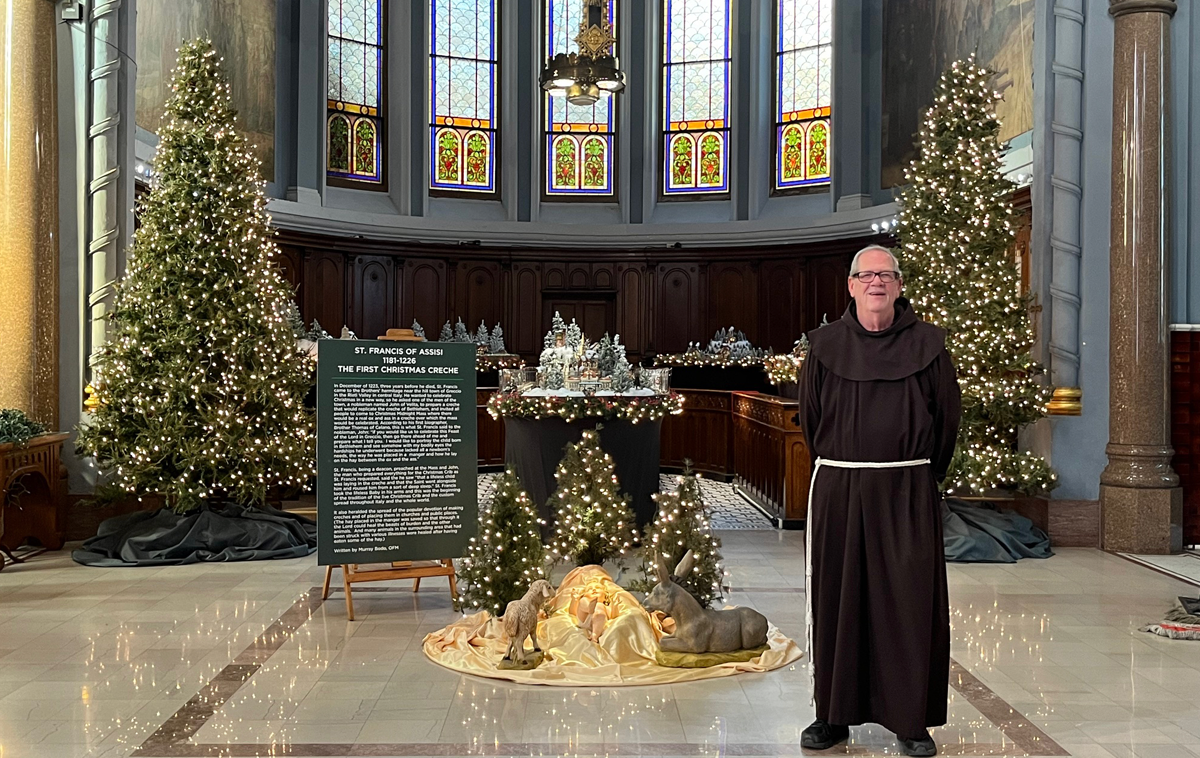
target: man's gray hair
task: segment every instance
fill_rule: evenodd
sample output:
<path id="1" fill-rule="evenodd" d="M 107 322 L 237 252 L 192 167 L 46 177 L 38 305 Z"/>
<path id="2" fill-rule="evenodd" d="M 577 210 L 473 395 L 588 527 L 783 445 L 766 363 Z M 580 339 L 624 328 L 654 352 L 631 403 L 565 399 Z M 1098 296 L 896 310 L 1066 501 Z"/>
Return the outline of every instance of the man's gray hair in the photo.
<path id="1" fill-rule="evenodd" d="M 885 253 L 891 258 L 894 270 L 899 274 L 900 270 L 900 266 L 894 254 L 887 248 L 880 245 L 868 245 L 857 252 L 852 260 L 850 271 L 850 276 L 856 275 L 859 271 L 859 263 L 861 256 L 868 252 L 875 251 L 879 251 Z"/>

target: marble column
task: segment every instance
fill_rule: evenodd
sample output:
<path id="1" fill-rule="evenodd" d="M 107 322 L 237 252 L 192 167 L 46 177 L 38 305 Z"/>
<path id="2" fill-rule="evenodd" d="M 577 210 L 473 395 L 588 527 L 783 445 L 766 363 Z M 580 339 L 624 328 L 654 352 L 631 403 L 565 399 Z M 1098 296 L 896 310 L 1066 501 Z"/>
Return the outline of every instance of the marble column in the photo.
<path id="1" fill-rule="evenodd" d="M 58 171 L 55 9 L 53 0 L 0 0 L 0 408 L 17 407 L 48 426 L 58 427 Z"/>
<path id="2" fill-rule="evenodd" d="M 1167 553 L 1181 550 L 1182 491 L 1171 463 L 1170 437 L 1166 267 L 1170 229 L 1169 176 L 1170 22 L 1177 5 L 1171 0 L 1110 0 L 1109 14 L 1114 18 L 1114 71 L 1110 259 L 1110 438 L 1106 450 L 1109 461 L 1101 476 L 1102 544 L 1106 550 L 1140 553 Z"/>

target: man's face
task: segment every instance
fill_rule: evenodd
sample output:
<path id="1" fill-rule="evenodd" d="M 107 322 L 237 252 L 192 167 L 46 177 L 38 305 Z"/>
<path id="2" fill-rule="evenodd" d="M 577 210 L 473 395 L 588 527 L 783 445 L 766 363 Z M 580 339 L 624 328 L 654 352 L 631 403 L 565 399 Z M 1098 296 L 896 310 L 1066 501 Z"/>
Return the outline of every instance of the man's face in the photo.
<path id="1" fill-rule="evenodd" d="M 858 274 L 864 275 L 872 271 L 875 275 L 866 282 L 855 276 L 851 276 L 848 280 L 849 291 L 856 303 L 858 313 L 870 313 L 877 314 L 889 312 L 893 309 L 895 300 L 901 292 L 902 282 L 898 277 L 889 283 L 882 282 L 879 273 L 896 274 L 892 259 L 888 254 L 878 250 L 872 250 L 863 254 L 859 259 Z"/>

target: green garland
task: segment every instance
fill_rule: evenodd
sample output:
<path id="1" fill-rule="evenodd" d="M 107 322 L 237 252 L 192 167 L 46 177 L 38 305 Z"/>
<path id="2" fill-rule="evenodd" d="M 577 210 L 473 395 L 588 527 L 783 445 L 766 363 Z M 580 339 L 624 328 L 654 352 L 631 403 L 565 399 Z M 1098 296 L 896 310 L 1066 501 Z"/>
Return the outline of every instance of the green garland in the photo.
<path id="1" fill-rule="evenodd" d="M 680 414 L 683 409 L 683 397 L 673 391 L 665 396 L 591 396 L 575 397 L 553 396 L 521 396 L 519 392 L 501 390 L 491 395 L 487 404 L 489 413 L 495 420 L 503 417 L 536 418 L 559 416 L 569 421 L 586 417 L 627 420 L 634 423 L 659 420 L 669 414 Z"/>
<path id="2" fill-rule="evenodd" d="M 692 352 L 660 355 L 656 357 L 654 366 L 659 367 L 714 367 L 721 368 L 744 367 L 752 367 L 762 365 L 770 356 L 750 356 L 736 359 L 732 358 L 723 358 L 718 355 L 705 352 Z"/>
<path id="3" fill-rule="evenodd" d="M 798 379 L 799 370 L 803 360 L 790 353 L 783 353 L 770 355 L 764 362 L 764 370 L 770 383 L 776 386 L 787 383 L 795 383 Z"/>
<path id="4" fill-rule="evenodd" d="M 23 446 L 33 438 L 46 433 L 47 429 L 39 423 L 31 419 L 23 412 L 17 409 L 0 409 L 0 444 L 13 443 L 19 446 Z"/>
<path id="5" fill-rule="evenodd" d="M 524 361 L 519 355 L 509 354 L 477 354 L 476 361 L 476 372 L 483 372 L 511 368 L 518 368 L 524 365 Z"/>

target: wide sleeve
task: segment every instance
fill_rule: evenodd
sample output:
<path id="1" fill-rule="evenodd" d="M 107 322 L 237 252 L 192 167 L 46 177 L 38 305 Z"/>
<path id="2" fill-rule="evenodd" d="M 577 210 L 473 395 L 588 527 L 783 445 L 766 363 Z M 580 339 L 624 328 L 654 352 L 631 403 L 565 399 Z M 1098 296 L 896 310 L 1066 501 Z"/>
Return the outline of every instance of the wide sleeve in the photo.
<path id="1" fill-rule="evenodd" d="M 798 384 L 799 418 L 811 460 L 815 462 L 817 455 L 814 449 L 814 438 L 820 422 L 820 394 L 824 371 L 819 361 L 813 358 L 811 351 L 803 362 L 799 373 Z"/>
<path id="2" fill-rule="evenodd" d="M 936 479 L 939 483 L 945 478 L 955 450 L 961 415 L 961 394 L 955 369 L 948 351 L 943 349 L 931 365 L 932 397 L 929 398 L 934 419 L 934 448 L 931 462 Z"/>

